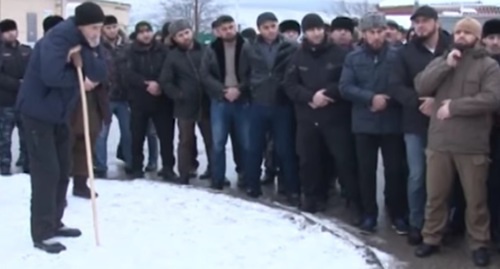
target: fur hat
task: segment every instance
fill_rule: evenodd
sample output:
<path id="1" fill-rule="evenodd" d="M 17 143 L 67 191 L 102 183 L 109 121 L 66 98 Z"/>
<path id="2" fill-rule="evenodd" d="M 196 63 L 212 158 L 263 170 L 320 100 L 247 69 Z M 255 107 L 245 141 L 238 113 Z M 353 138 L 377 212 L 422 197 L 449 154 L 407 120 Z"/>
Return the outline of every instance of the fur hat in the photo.
<path id="1" fill-rule="evenodd" d="M 0 22 L 0 32 L 2 33 L 14 30 L 17 30 L 17 24 L 14 20 L 10 19 L 5 19 Z"/>
<path id="2" fill-rule="evenodd" d="M 383 28 L 387 27 L 387 22 L 384 14 L 383 13 L 375 12 L 367 12 L 361 19 L 359 25 L 359 27 L 361 31 L 365 31 L 370 30 L 376 28 Z"/>
<path id="3" fill-rule="evenodd" d="M 112 15 L 106 15 L 104 21 L 104 25 L 109 25 L 118 24 L 118 21 L 116 17 Z"/>
<path id="4" fill-rule="evenodd" d="M 286 21 L 282 21 L 279 26 L 279 30 L 282 34 L 283 33 L 287 31 L 295 31 L 300 34 L 301 32 L 301 27 L 298 21 L 294 20 L 284 20 Z"/>
<path id="5" fill-rule="evenodd" d="M 170 23 L 168 30 L 169 34 L 173 36 L 175 36 L 177 33 L 186 29 L 192 29 L 192 27 L 190 23 L 185 19 L 178 19 L 180 20 L 176 20 Z"/>
<path id="6" fill-rule="evenodd" d="M 46 17 L 43 21 L 43 27 L 44 33 L 47 33 L 48 31 L 59 23 L 65 20 L 60 16 L 56 15 Z"/>
<path id="7" fill-rule="evenodd" d="M 490 19 L 484 23 L 482 30 L 482 36 L 483 38 L 489 36 L 487 35 L 500 34 L 500 19 Z"/>
<path id="8" fill-rule="evenodd" d="M 481 38 L 482 27 L 480 22 L 477 20 L 473 18 L 469 17 L 465 17 L 457 22 L 454 27 L 454 33 L 458 31 L 464 31 L 469 33 L 475 36 L 479 39 Z"/>
<path id="9" fill-rule="evenodd" d="M 354 31 L 355 25 L 353 20 L 351 18 L 340 16 L 341 17 L 337 17 L 331 21 L 331 30 L 333 31 L 339 29 L 343 29 L 351 32 L 352 34 Z"/>
<path id="10" fill-rule="evenodd" d="M 75 22 L 77 26 L 82 26 L 99 23 L 103 23 L 105 19 L 105 16 L 103 11 L 100 6 L 93 2 L 88 1 L 81 4 L 75 8 Z"/>

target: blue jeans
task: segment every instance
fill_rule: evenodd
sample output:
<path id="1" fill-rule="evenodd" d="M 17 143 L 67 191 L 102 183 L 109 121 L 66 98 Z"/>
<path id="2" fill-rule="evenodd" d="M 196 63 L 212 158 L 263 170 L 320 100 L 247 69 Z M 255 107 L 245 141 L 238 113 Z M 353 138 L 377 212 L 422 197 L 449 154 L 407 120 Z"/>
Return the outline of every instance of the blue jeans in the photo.
<path id="1" fill-rule="evenodd" d="M 119 127 L 120 131 L 120 145 L 119 149 L 122 151 L 122 155 L 124 159 L 127 166 L 130 167 L 132 160 L 131 143 L 132 143 L 130 127 L 130 114 L 128 102 L 110 102 L 110 109 L 112 114 L 115 115 L 118 120 Z M 107 171 L 107 159 L 108 155 L 107 148 L 107 143 L 110 127 L 110 125 L 103 127 L 96 141 L 95 158 L 94 165 L 96 170 L 101 171 Z"/>
<path id="2" fill-rule="evenodd" d="M 148 124 L 147 136 L 148 154 L 148 161 L 147 165 L 149 166 L 152 165 L 157 166 L 158 162 L 159 151 L 158 148 L 159 148 L 158 143 L 158 139 L 157 135 L 156 130 L 152 121 L 150 120 Z"/>
<path id="3" fill-rule="evenodd" d="M 211 100 L 211 107 L 212 138 L 213 142 L 212 167 L 212 181 L 216 184 L 221 184 L 225 180 L 226 164 L 226 154 L 225 156 L 226 147 L 231 125 L 234 124 L 237 141 L 240 147 L 242 157 L 244 158 L 247 154 L 249 146 L 249 123 L 248 118 L 249 104 L 237 103 L 231 103 L 223 101 Z M 243 173 L 245 173 L 245 161 L 243 161 Z"/>
<path id="4" fill-rule="evenodd" d="M 427 138 L 426 134 L 405 134 L 404 139 L 405 139 L 407 159 L 409 171 L 408 185 L 409 218 L 411 227 L 415 228 L 422 229 L 424 222 L 426 198 L 425 180 L 426 172 L 426 163 L 425 150 L 427 143 Z"/>
<path id="5" fill-rule="evenodd" d="M 254 191 L 260 192 L 260 178 L 263 155 L 266 147 L 266 134 L 270 134 L 273 140 L 277 158 L 280 162 L 284 177 L 286 191 L 290 194 L 294 193 L 299 194 L 299 186 L 298 167 L 294 144 L 293 115 L 293 108 L 286 106 L 271 106 L 256 104 L 252 104 L 250 110 L 250 134 L 249 138 L 251 147 L 249 147 L 246 168 L 246 182 L 248 187 Z"/>

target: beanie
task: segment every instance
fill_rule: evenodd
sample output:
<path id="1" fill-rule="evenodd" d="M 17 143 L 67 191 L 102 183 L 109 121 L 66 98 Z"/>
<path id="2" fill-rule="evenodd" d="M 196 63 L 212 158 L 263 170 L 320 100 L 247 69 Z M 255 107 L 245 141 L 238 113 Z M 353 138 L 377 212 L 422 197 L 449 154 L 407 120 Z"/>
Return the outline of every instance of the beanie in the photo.
<path id="1" fill-rule="evenodd" d="M 47 33 L 48 31 L 59 23 L 65 20 L 60 16 L 54 15 L 46 17 L 43 21 L 43 27 L 44 33 Z"/>
<path id="2" fill-rule="evenodd" d="M 305 15 L 302 20 L 302 24 L 301 22 L 303 32 L 310 30 L 314 28 L 324 28 L 324 21 L 318 14 L 312 13 L 308 13 L 310 14 Z"/>
<path id="3" fill-rule="evenodd" d="M 165 39 L 169 34 L 169 28 L 170 22 L 167 22 L 163 24 L 161 32 L 162 34 L 162 39 Z"/>
<path id="4" fill-rule="evenodd" d="M 135 26 L 135 33 L 138 33 L 145 30 L 152 31 L 153 29 L 150 23 L 145 21 L 139 21 Z"/>
<path id="5" fill-rule="evenodd" d="M 171 22 L 168 28 L 168 32 L 173 36 L 177 34 L 177 33 L 186 29 L 190 29 L 192 28 L 190 22 L 185 19 L 181 19 Z"/>
<path id="6" fill-rule="evenodd" d="M 484 23 L 482 31 L 482 36 L 483 38 L 489 36 L 489 35 L 500 34 L 500 19 L 490 19 Z"/>
<path id="7" fill-rule="evenodd" d="M 454 34 L 458 31 L 463 31 L 469 33 L 473 35 L 479 39 L 481 38 L 482 28 L 481 23 L 477 20 L 473 18 L 469 17 L 465 17 L 457 22 L 455 25 L 454 30 Z"/>
<path id="8" fill-rule="evenodd" d="M 367 12 L 361 19 L 359 23 L 359 27 L 361 31 L 365 31 L 377 28 L 383 28 L 387 27 L 387 22 L 384 14 L 377 12 Z"/>
<path id="9" fill-rule="evenodd" d="M 332 31 L 337 30 L 342 30 L 340 29 L 346 30 L 352 33 L 354 32 L 355 25 L 353 20 L 351 18 L 345 17 L 336 17 L 331 23 L 331 29 Z"/>
<path id="10" fill-rule="evenodd" d="M 275 14 L 271 12 L 265 12 L 261 14 L 257 17 L 257 27 L 259 27 L 263 24 L 267 22 L 277 22 L 278 20 Z"/>
<path id="11" fill-rule="evenodd" d="M 88 1 L 90 2 L 85 2 L 81 4 L 75 8 L 75 22 L 77 26 L 82 26 L 99 23 L 103 23 L 105 19 L 105 16 L 103 11 L 100 6 L 93 2 Z"/>
<path id="12" fill-rule="evenodd" d="M 252 28 L 247 28 L 242 31 L 241 32 L 241 36 L 247 40 L 251 42 L 253 42 L 255 39 L 257 35 L 256 31 Z"/>
<path id="13" fill-rule="evenodd" d="M 104 25 L 109 25 L 118 24 L 118 21 L 116 17 L 112 15 L 106 15 L 104 21 Z"/>
<path id="14" fill-rule="evenodd" d="M 294 31 L 300 34 L 301 32 L 301 27 L 299 23 L 295 20 L 286 20 L 282 22 L 281 22 L 279 26 L 279 31 L 282 33 L 289 31 Z"/>
<path id="15" fill-rule="evenodd" d="M 10 19 L 5 19 L 0 22 L 0 32 L 2 33 L 10 31 L 17 30 L 17 24 L 14 20 Z"/>

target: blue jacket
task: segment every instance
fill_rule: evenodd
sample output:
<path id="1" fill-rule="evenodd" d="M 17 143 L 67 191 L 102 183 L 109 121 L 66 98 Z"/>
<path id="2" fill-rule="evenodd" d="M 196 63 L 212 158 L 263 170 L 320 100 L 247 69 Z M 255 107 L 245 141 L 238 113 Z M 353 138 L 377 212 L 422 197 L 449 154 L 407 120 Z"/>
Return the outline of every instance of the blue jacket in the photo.
<path id="1" fill-rule="evenodd" d="M 82 47 L 81 52 L 84 76 L 95 82 L 104 82 L 106 78 L 106 66 L 100 47 L 93 49 L 89 47 L 85 39 L 75 24 L 72 17 L 53 28 L 40 40 L 36 43 L 26 70 L 17 101 L 16 107 L 22 114 L 48 123 L 59 124 L 67 123 L 74 110 L 80 95 L 78 78 L 76 70 L 73 64 L 66 61 L 70 49 L 78 45 Z"/>
<path id="2" fill-rule="evenodd" d="M 385 44 L 380 52 L 375 52 L 366 45 L 357 48 L 348 54 L 345 60 L 343 69 L 339 85 L 342 96 L 346 99 L 351 101 L 353 105 L 352 112 L 352 129 L 353 133 L 362 134 L 395 134 L 402 133 L 401 122 L 401 108 L 399 104 L 393 100 L 389 100 L 387 108 L 383 111 L 375 112 L 370 111 L 373 96 L 377 94 L 389 94 L 389 79 L 391 67 L 397 54 L 397 49 Z"/>

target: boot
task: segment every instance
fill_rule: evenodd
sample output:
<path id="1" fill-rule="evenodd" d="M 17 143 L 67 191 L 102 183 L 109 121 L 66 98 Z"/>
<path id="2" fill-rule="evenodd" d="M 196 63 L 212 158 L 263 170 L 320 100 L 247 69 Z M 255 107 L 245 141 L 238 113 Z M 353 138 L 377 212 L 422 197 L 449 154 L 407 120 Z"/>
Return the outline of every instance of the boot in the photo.
<path id="1" fill-rule="evenodd" d="M 76 176 L 74 177 L 73 178 L 73 194 L 74 196 L 86 199 L 91 199 L 91 191 L 87 184 L 87 177 Z M 98 197 L 98 195 L 96 192 L 96 197 Z"/>
<path id="2" fill-rule="evenodd" d="M 164 180 L 164 181 L 173 182 L 177 181 L 179 177 L 178 176 L 172 169 L 164 168 L 162 169 L 162 173 L 161 175 Z"/>
<path id="3" fill-rule="evenodd" d="M 79 237 L 83 234 L 82 233 L 79 229 L 74 228 L 70 228 L 63 225 L 55 231 L 54 235 L 57 237 L 65 237 L 74 238 Z"/>
<path id="4" fill-rule="evenodd" d="M 439 250 L 439 246 L 422 243 L 423 244 L 419 245 L 415 251 L 415 256 L 422 258 L 428 257 L 438 252 Z"/>
<path id="5" fill-rule="evenodd" d="M 151 163 L 147 165 L 145 169 L 145 172 L 149 173 L 154 172 L 158 171 L 157 170 L 157 164 L 153 163 Z"/>
<path id="6" fill-rule="evenodd" d="M 261 183 L 263 186 L 274 185 L 276 177 L 274 174 L 266 171 L 264 176 L 261 180 Z"/>
<path id="7" fill-rule="evenodd" d="M 12 174 L 11 169 L 8 167 L 3 167 L 1 168 L 0 169 L 0 176 L 11 176 Z"/>
<path id="8" fill-rule="evenodd" d="M 489 265 L 490 263 L 490 255 L 487 248 L 483 247 L 477 249 L 472 252 L 472 259 L 475 266 L 480 267 L 485 267 Z"/>
<path id="9" fill-rule="evenodd" d="M 66 247 L 62 244 L 52 239 L 48 239 L 46 240 L 41 241 L 37 242 L 34 242 L 34 247 L 46 252 L 50 254 L 57 254 L 61 252 L 66 250 Z"/>
<path id="10" fill-rule="evenodd" d="M 411 227 L 410 226 L 410 231 L 409 231 L 407 240 L 409 245 L 414 246 L 421 244 L 423 239 L 421 234 L 421 230 L 417 228 Z"/>

